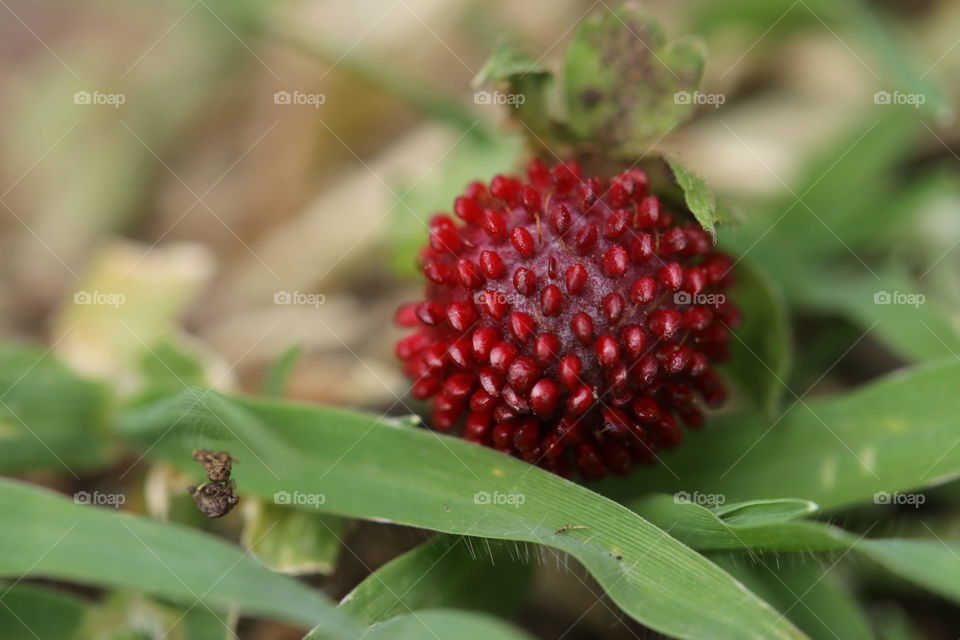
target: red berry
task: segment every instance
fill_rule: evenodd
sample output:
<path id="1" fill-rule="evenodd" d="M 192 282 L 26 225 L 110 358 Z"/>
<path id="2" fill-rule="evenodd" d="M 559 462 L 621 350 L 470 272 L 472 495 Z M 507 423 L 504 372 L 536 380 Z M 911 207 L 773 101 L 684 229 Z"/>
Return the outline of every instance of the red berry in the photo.
<path id="1" fill-rule="evenodd" d="M 730 354 L 730 332 L 740 321 L 739 311 L 723 297 L 732 280 L 733 259 L 714 250 L 711 239 L 680 203 L 666 203 L 650 192 L 646 173 L 635 169 L 610 177 L 581 177 L 579 166 L 571 162 L 549 168 L 539 160 L 531 162 L 523 179 L 500 174 L 487 185 L 474 181 L 452 205 L 455 218 L 445 214 L 431 218 L 429 241 L 421 256 L 427 287 L 423 302 L 401 307 L 394 320 L 414 332 L 397 343 L 396 352 L 412 380 L 411 395 L 433 402 L 433 428 L 456 432 L 469 441 L 492 447 L 563 475 L 576 468 L 589 481 L 655 461 L 655 451 L 680 444 L 684 427 L 699 428 L 705 419 L 701 408 L 721 405 L 727 395 L 714 366 Z M 701 296 L 713 295 L 722 302 L 707 305 L 699 301 Z"/>

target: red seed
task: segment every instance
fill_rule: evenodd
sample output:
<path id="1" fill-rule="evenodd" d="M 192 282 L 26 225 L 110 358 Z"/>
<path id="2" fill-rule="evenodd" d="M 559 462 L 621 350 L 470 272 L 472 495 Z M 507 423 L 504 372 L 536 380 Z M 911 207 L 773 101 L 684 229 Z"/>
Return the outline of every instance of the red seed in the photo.
<path id="1" fill-rule="evenodd" d="M 602 259 L 602 263 L 604 274 L 609 277 L 620 277 L 626 272 L 629 260 L 627 250 L 617 244 L 607 250 Z"/>
<path id="2" fill-rule="evenodd" d="M 416 311 L 418 319 L 424 324 L 430 326 L 439 325 L 445 316 L 445 309 L 441 304 L 431 301 L 427 301 L 418 304 Z"/>
<path id="3" fill-rule="evenodd" d="M 588 274 L 586 268 L 581 264 L 575 264 L 567 269 L 565 276 L 565 282 L 568 293 L 574 295 L 579 293 L 583 290 L 588 278 Z"/>
<path id="4" fill-rule="evenodd" d="M 485 363 L 489 362 L 490 353 L 495 344 L 500 341 L 500 337 L 496 330 L 488 327 L 480 327 L 472 334 L 472 342 L 475 360 L 479 363 Z"/>
<path id="5" fill-rule="evenodd" d="M 636 360 L 644 354 L 648 341 L 646 332 L 638 325 L 628 325 L 621 330 L 620 338 L 628 357 L 632 360 Z"/>
<path id="6" fill-rule="evenodd" d="M 533 386 L 530 392 L 530 399 L 531 405 L 535 413 L 542 417 L 549 416 L 556 408 L 560 398 L 561 392 L 559 385 L 552 378 L 540 378 Z"/>
<path id="7" fill-rule="evenodd" d="M 675 262 L 670 262 L 665 264 L 658 272 L 658 280 L 664 287 L 675 292 L 680 289 L 683 279 L 683 271 L 681 266 Z"/>
<path id="8" fill-rule="evenodd" d="M 503 261 L 499 254 L 493 251 L 485 250 L 480 253 L 480 266 L 484 275 L 491 279 L 496 280 L 503 276 L 505 272 L 505 266 Z"/>
<path id="9" fill-rule="evenodd" d="M 507 375 L 507 382 L 516 390 L 521 393 L 527 393 L 540 375 L 540 371 L 533 359 L 524 355 L 513 360 L 509 367 Z"/>
<path id="10" fill-rule="evenodd" d="M 609 335 L 605 335 L 598 337 L 594 345 L 597 358 L 600 363 L 603 367 L 612 367 L 619 359 L 619 347 L 615 338 Z"/>
<path id="11" fill-rule="evenodd" d="M 687 247 L 687 237 L 684 231 L 677 227 L 673 227 L 661 236 L 660 251 L 661 255 L 667 256 L 682 252 Z"/>
<path id="12" fill-rule="evenodd" d="M 473 306 L 466 302 L 453 302 L 446 308 L 446 317 L 449 325 L 455 332 L 462 333 L 467 331 L 476 323 L 477 315 Z"/>
<path id="13" fill-rule="evenodd" d="M 591 250 L 596 244 L 598 237 L 598 231 L 596 226 L 592 224 L 584 224 L 577 232 L 573 244 L 576 251 L 581 254 L 585 254 Z"/>
<path id="14" fill-rule="evenodd" d="M 549 333 L 539 335 L 535 340 L 533 350 L 534 356 L 538 363 L 543 366 L 552 363 L 558 354 L 560 345 L 559 340 L 555 334 Z"/>
<path id="15" fill-rule="evenodd" d="M 637 208 L 637 225 L 642 228 L 654 227 L 658 222 L 660 211 L 660 204 L 658 199 L 654 196 L 647 196 L 641 200 Z"/>
<path id="16" fill-rule="evenodd" d="M 563 236 L 569 229 L 571 224 L 572 218 L 568 208 L 562 204 L 558 204 L 551 212 L 549 219 L 549 223 L 554 232 L 559 236 Z"/>
<path id="17" fill-rule="evenodd" d="M 593 337 L 593 322 L 591 317 L 587 313 L 579 312 L 572 317 L 570 324 L 573 334 L 578 340 L 584 344 L 591 344 Z"/>
<path id="18" fill-rule="evenodd" d="M 579 385 L 572 390 L 568 396 L 566 408 L 567 412 L 574 416 L 579 415 L 587 411 L 594 401 L 592 390 L 587 385 Z"/>
<path id="19" fill-rule="evenodd" d="M 512 231 L 510 236 L 512 244 L 518 253 L 525 257 L 532 257 L 535 251 L 534 241 L 533 237 L 527 229 L 523 227 L 515 227 Z"/>
<path id="20" fill-rule="evenodd" d="M 506 216 L 502 212 L 486 210 L 482 222 L 482 226 L 486 233 L 495 239 L 501 239 L 506 235 L 507 229 L 507 223 Z"/>
<path id="21" fill-rule="evenodd" d="M 560 312 L 562 300 L 562 294 L 559 288 L 555 285 L 551 284 L 546 287 L 541 291 L 540 300 L 541 310 L 545 316 L 553 316 Z"/>
<path id="22" fill-rule="evenodd" d="M 476 199 L 465 196 L 460 196 L 454 202 L 454 212 L 464 221 L 471 224 L 478 224 L 482 221 L 483 209 L 479 204 Z"/>
<path id="23" fill-rule="evenodd" d="M 426 262 L 423 267 L 423 271 L 428 280 L 437 284 L 442 284 L 448 281 L 450 274 L 450 268 L 446 265 L 432 260 Z"/>
<path id="24" fill-rule="evenodd" d="M 534 320 L 528 314 L 521 312 L 514 312 L 510 314 L 509 321 L 510 332 L 517 341 L 521 344 L 526 343 L 533 335 L 536 326 Z"/>
<path id="25" fill-rule="evenodd" d="M 676 334 L 680 327 L 681 317 L 679 313 L 672 309 L 662 309 L 655 312 L 650 316 L 649 323 L 650 330 L 657 336 L 665 340 L 669 340 Z"/>
<path id="26" fill-rule="evenodd" d="M 652 301 L 656 295 L 657 283 L 652 277 L 644 276 L 634 281 L 631 286 L 630 295 L 631 301 L 637 304 L 646 304 Z"/>
<path id="27" fill-rule="evenodd" d="M 637 396 L 631 403 L 631 409 L 638 420 L 643 423 L 651 423 L 659 419 L 661 412 L 660 408 L 652 398 L 645 396 Z"/>
<path id="28" fill-rule="evenodd" d="M 506 374 L 507 370 L 512 362 L 516 358 L 519 351 L 517 347 L 511 343 L 507 342 L 500 342 L 492 348 L 489 358 L 490 364 L 494 371 L 502 375 Z"/>
<path id="29" fill-rule="evenodd" d="M 623 234 L 626 230 L 629 224 L 630 211 L 624 209 L 617 209 L 608 217 L 605 230 L 606 237 L 614 238 Z"/>
<path id="30" fill-rule="evenodd" d="M 567 354 L 561 359 L 558 369 L 558 373 L 560 380 L 564 387 L 570 390 L 581 384 L 580 377 L 582 370 L 582 363 L 579 357 L 575 354 Z"/>
<path id="31" fill-rule="evenodd" d="M 640 233 L 633 237 L 629 243 L 629 257 L 632 262 L 640 264 L 645 263 L 651 260 L 655 253 L 655 241 L 652 235 L 645 233 Z"/>
<path id="32" fill-rule="evenodd" d="M 477 295 L 478 299 L 484 311 L 492 318 L 498 320 L 502 319 L 505 315 L 509 307 L 508 298 L 505 294 L 489 289 Z"/>
<path id="33" fill-rule="evenodd" d="M 524 296 L 530 296 L 536 291 L 536 277 L 533 271 L 524 267 L 520 267 L 515 270 L 513 277 L 513 283 L 517 292 Z"/>
<path id="34" fill-rule="evenodd" d="M 483 283 L 483 275 L 478 266 L 470 260 L 462 258 L 457 261 L 456 270 L 457 278 L 460 284 L 466 289 L 471 290 L 478 289 Z"/>
<path id="35" fill-rule="evenodd" d="M 604 296 L 600 306 L 601 312 L 609 325 L 615 325 L 621 318 L 625 309 L 625 303 L 623 297 L 618 293 L 612 292 Z"/>
<path id="36" fill-rule="evenodd" d="M 540 213 L 541 202 L 540 193 L 535 188 L 527 186 L 529 187 L 524 187 L 522 194 L 522 202 L 525 210 L 526 210 L 530 213 Z"/>

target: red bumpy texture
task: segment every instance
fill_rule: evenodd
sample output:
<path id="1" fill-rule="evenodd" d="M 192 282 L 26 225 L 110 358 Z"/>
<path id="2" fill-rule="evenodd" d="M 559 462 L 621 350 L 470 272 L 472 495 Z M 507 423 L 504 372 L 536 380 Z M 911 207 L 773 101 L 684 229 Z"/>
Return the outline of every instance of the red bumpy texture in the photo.
<path id="1" fill-rule="evenodd" d="M 416 331 L 398 342 L 396 351 L 413 383 L 412 394 L 419 399 L 433 398 L 432 427 L 442 431 L 458 430 L 461 436 L 569 477 L 575 467 L 587 481 L 629 472 L 636 463 L 653 463 L 658 449 L 676 447 L 684 438 L 678 419 L 694 430 L 704 423 L 700 405 L 717 407 L 727 396 L 713 365 L 728 358 L 730 332 L 739 322 L 739 311 L 722 295 L 730 283 L 731 258 L 714 250 L 711 239 L 687 211 L 668 213 L 648 188 L 647 174 L 635 168 L 609 179 L 581 177 L 579 165 L 569 161 L 549 169 L 537 159 L 528 167 L 526 180 L 497 175 L 488 186 L 473 182 L 453 205 L 457 218 L 440 214 L 431 219 L 429 243 L 421 255 L 427 282 L 425 301 L 400 308 L 396 321 Z"/>

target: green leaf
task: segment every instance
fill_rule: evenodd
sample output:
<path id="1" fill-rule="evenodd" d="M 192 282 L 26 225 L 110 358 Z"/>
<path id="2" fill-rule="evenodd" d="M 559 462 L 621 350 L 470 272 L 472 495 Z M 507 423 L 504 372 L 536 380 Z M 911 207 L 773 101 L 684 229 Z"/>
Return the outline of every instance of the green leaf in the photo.
<path id="1" fill-rule="evenodd" d="M 749 564 L 739 562 L 722 562 L 723 566 L 753 591 L 760 594 L 806 633 L 814 640 L 836 640 L 840 638 L 854 638 L 866 640 L 874 637 L 868 618 L 855 597 L 848 588 L 832 571 L 832 565 L 822 567 L 817 563 L 798 566 L 782 563 L 772 566 L 765 562 Z"/>
<path id="2" fill-rule="evenodd" d="M 35 640 L 39 638 L 52 638 L 68 640 L 76 636 L 87 614 L 88 603 L 78 597 L 57 591 L 47 587 L 30 584 L 11 584 L 0 583 L 0 640 Z"/>
<path id="3" fill-rule="evenodd" d="M 436 609 L 406 614 L 372 626 L 365 631 L 362 640 L 421 640 L 429 638 L 455 638 L 459 640 L 534 640 L 528 634 L 504 622 L 482 614 L 440 609 Z"/>
<path id="4" fill-rule="evenodd" d="M 730 504 L 726 518 L 695 502 L 677 500 L 675 496 L 652 494 L 627 504 L 643 517 L 664 530 L 668 530 L 673 537 L 699 551 L 735 551 L 756 552 L 779 551 L 820 551 L 846 548 L 850 541 L 842 530 L 819 523 L 796 519 L 816 506 L 809 502 L 797 500 L 769 500 Z M 735 517 L 738 513 L 742 515 L 753 511 L 755 517 Z M 715 494 L 702 494 L 704 497 L 716 498 Z M 700 494 L 691 494 L 695 500 Z"/>
<path id="5" fill-rule="evenodd" d="M 960 602 L 960 542 L 954 541 L 915 539 L 879 539 L 877 540 L 863 540 L 856 546 L 857 550 L 895 574 L 906 578 L 956 602 Z"/>
<path id="6" fill-rule="evenodd" d="M 65 367 L 46 351 L 27 345 L 0 344 L 0 472 L 9 473 L 43 470 L 67 471 L 75 476 L 80 471 L 104 465 L 109 457 L 109 448 L 103 431 L 109 402 L 108 390 L 102 385 L 80 377 Z"/>
<path id="7" fill-rule="evenodd" d="M 664 466 L 637 471 L 629 480 L 611 479 L 597 486 L 606 494 L 620 498 L 636 497 L 639 488 L 670 493 L 681 491 L 724 495 L 728 502 L 787 496 L 813 501 L 828 510 L 870 501 L 878 491 L 905 491 L 935 485 L 960 476 L 960 447 L 956 446 L 956 412 L 953 404 L 942 400 L 953 396 L 960 387 L 960 362 L 953 359 L 906 368 L 854 391 L 822 399 L 797 402 L 774 422 L 754 414 L 718 417 L 693 441 L 664 457 Z"/>
<path id="8" fill-rule="evenodd" d="M 746 526 L 754 526 L 784 522 L 810 515 L 818 510 L 818 506 L 814 503 L 805 500 L 787 499 L 773 499 L 769 500 L 758 500 L 727 504 L 712 509 L 715 515 L 728 524 L 739 527 Z"/>
<path id="9" fill-rule="evenodd" d="M 297 343 L 289 346 L 275 359 L 269 368 L 263 382 L 263 394 L 268 397 L 282 397 L 286 389 L 290 376 L 302 353 L 301 345 Z"/>
<path id="10" fill-rule="evenodd" d="M 728 505 L 726 516 L 759 509 L 772 515 L 768 518 L 746 518 L 738 519 L 723 517 L 699 504 L 679 501 L 673 496 L 654 494 L 629 504 L 635 511 L 682 542 L 700 551 L 734 551 L 749 552 L 849 550 L 869 559 L 894 574 L 954 601 L 960 603 L 960 542 L 935 539 L 869 539 L 824 523 L 793 519 L 801 514 L 800 505 L 806 505 L 808 510 L 813 504 L 794 500 L 776 500 Z"/>
<path id="11" fill-rule="evenodd" d="M 350 638 L 357 630 L 354 624 L 336 612 L 321 594 L 289 578 L 270 572 L 234 546 L 196 530 L 128 515 L 108 508 L 76 503 L 51 492 L 10 480 L 0 480 L 0 510 L 4 515 L 4 526 L 0 528 L 0 575 L 44 577 L 111 587 L 127 587 L 192 605 L 199 601 L 217 610 L 237 606 L 247 614 L 311 626 L 322 624 L 331 632 Z"/>
<path id="12" fill-rule="evenodd" d="M 144 402 L 157 398 L 174 394 L 182 390 L 185 385 L 203 385 L 209 381 L 202 361 L 193 353 L 188 353 L 182 345 L 171 339 L 163 339 L 146 350 L 139 359 L 137 372 L 141 378 L 140 391 L 130 401 L 136 403 Z"/>
<path id="13" fill-rule="evenodd" d="M 520 76 L 528 74 L 550 74 L 549 70 L 532 57 L 524 53 L 508 42 L 500 41 L 473 81 L 473 87 L 479 87 L 489 83 L 496 83 L 510 80 L 516 76 Z"/>
<path id="14" fill-rule="evenodd" d="M 169 640 L 220 640 L 236 639 L 233 629 L 236 616 L 214 611 L 200 604 L 188 608 L 152 599 L 133 591 L 125 590 L 109 593 L 96 607 L 91 607 L 82 630 L 78 636 L 78 640 L 116 640 L 128 638 L 142 638 Z"/>
<path id="15" fill-rule="evenodd" d="M 881 341 L 897 355 L 909 361 L 920 361 L 960 354 L 960 332 L 950 310 L 933 297 L 923 294 L 916 282 L 897 269 L 875 269 L 878 278 L 868 273 L 852 274 L 846 271 L 809 271 L 810 282 L 795 288 L 797 300 L 808 308 L 837 313 L 849 319 Z M 813 281 L 829 281 L 831 286 L 812 286 Z M 901 302 L 893 302 L 894 293 L 914 298 L 901 297 Z M 912 299 L 915 304 L 903 303 Z"/>
<path id="16" fill-rule="evenodd" d="M 735 268 L 735 285 L 730 294 L 742 313 L 742 324 L 734 333 L 731 342 L 733 356 L 725 368 L 741 385 L 768 417 L 777 415 L 790 378 L 792 356 L 790 323 L 782 296 L 776 284 L 747 259 L 740 259 Z"/>
<path id="17" fill-rule="evenodd" d="M 717 220 L 717 205 L 715 196 L 703 179 L 687 169 L 675 158 L 667 157 L 666 160 L 677 183 L 683 192 L 686 205 L 694 215 L 699 224 L 712 235 L 715 235 L 715 228 Z"/>
<path id="18" fill-rule="evenodd" d="M 439 536 L 391 561 L 369 576 L 344 598 L 339 607 L 354 618 L 369 624 L 380 622 L 404 613 L 433 608 L 451 608 L 475 610 L 508 617 L 514 614 L 525 597 L 532 578 L 529 560 L 514 555 L 504 542 L 481 540 L 478 548 L 474 548 L 476 541 L 464 537 Z"/>
<path id="19" fill-rule="evenodd" d="M 741 251 L 749 250 L 755 259 L 763 263 L 780 264 L 784 256 L 796 259 L 823 261 L 837 256 L 846 259 L 863 268 L 851 253 L 851 244 L 864 234 L 864 229 L 896 221 L 878 213 L 888 206 L 900 186 L 895 172 L 923 129 L 914 110 L 890 105 L 873 106 L 855 119 L 849 130 L 831 139 L 829 146 L 815 155 L 803 172 L 803 177 L 788 188 L 782 196 L 746 218 L 735 237 L 728 238 Z"/>
<path id="20" fill-rule="evenodd" d="M 510 94 L 510 115 L 521 122 L 528 131 L 535 146 L 544 145 L 550 148 L 562 138 L 563 134 L 559 122 L 564 118 L 558 106 L 559 100 L 554 74 L 536 60 L 503 40 L 497 46 L 473 82 L 474 88 L 486 85 L 505 88 Z M 475 102 L 479 99 L 486 92 L 478 92 L 475 96 Z"/>
<path id="21" fill-rule="evenodd" d="M 313 502 L 320 511 L 344 516 L 383 520 L 455 534 L 539 543 L 570 553 L 591 572 L 613 601 L 633 618 L 654 629 L 678 638 L 754 638 L 765 630 L 769 637 L 797 638 L 798 632 L 707 560 L 621 506 L 547 472 L 487 448 L 428 431 L 391 427 L 371 415 L 261 400 L 236 400 L 211 392 L 195 392 L 122 418 L 120 429 L 178 465 L 189 465 L 189 446 L 200 444 L 234 452 L 252 451 L 234 471 L 240 490 L 266 497 L 282 490 L 324 497 Z"/>
<path id="22" fill-rule="evenodd" d="M 244 506 L 245 523 L 242 539 L 243 544 L 265 565 L 276 571 L 292 574 L 319 573 L 330 574 L 334 569 L 341 550 L 346 522 L 341 518 L 275 504 L 271 501 L 249 499 Z"/>
<path id="23" fill-rule="evenodd" d="M 627 156 L 643 155 L 650 145 L 685 119 L 692 111 L 694 101 L 679 98 L 684 91 L 688 97 L 697 89 L 704 65 L 705 51 L 699 40 L 687 37 L 665 47 L 663 34 L 655 21 L 633 1 L 613 11 L 606 11 L 582 21 L 567 49 L 563 77 L 569 128 L 583 142 L 612 155 Z"/>

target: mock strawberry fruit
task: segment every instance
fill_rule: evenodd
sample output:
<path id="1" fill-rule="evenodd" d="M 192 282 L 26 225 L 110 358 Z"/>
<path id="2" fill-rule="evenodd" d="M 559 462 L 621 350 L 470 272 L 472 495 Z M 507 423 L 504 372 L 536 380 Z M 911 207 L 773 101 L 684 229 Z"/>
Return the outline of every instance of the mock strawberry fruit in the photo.
<path id="1" fill-rule="evenodd" d="M 629 472 L 636 463 L 653 463 L 658 449 L 675 447 L 684 439 L 680 423 L 697 430 L 703 423 L 702 405 L 717 407 L 727 396 L 713 365 L 728 358 L 730 329 L 738 324 L 739 312 L 723 295 L 731 281 L 732 259 L 714 250 L 711 239 L 686 210 L 667 211 L 655 194 L 649 193 L 647 174 L 636 168 L 610 178 L 584 177 L 574 161 L 549 168 L 536 159 L 528 167 L 526 179 L 498 175 L 487 185 L 472 182 L 454 203 L 454 217 L 440 214 L 431 219 L 429 242 L 421 257 L 427 281 L 425 300 L 399 309 L 397 323 L 416 330 L 398 342 L 396 351 L 413 383 L 412 394 L 419 399 L 432 398 L 432 427 L 442 431 L 456 430 L 467 440 L 492 447 L 568 477 L 576 469 L 587 481 Z"/>

